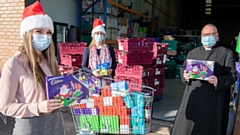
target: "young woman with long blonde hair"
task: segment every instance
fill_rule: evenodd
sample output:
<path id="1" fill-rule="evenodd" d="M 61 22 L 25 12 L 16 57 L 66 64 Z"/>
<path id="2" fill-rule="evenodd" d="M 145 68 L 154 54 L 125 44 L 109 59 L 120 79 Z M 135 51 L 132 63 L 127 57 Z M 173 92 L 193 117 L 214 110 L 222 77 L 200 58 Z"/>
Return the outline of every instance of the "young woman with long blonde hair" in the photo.
<path id="1" fill-rule="evenodd" d="M 64 125 L 61 111 L 59 109 L 62 105 L 60 100 L 47 100 L 46 96 L 45 77 L 48 76 L 55 76 L 60 75 L 55 57 L 54 45 L 52 40 L 53 26 L 52 19 L 42 11 L 43 9 L 39 0 L 25 9 L 23 15 L 20 30 L 20 34 L 23 39 L 24 44 L 4 65 L 0 82 L 0 100 L 1 98 L 0 106 L 0 110 L 4 115 L 14 117 L 15 119 L 15 127 L 14 125 L 13 135 L 42 135 L 46 134 L 53 135 L 64 135 Z"/>
<path id="2" fill-rule="evenodd" d="M 103 24 L 102 20 L 98 19 L 94 19 L 92 34 L 92 41 L 88 47 L 86 48 L 85 48 L 82 61 L 82 68 L 88 75 L 92 75 L 96 77 L 100 77 L 102 76 L 97 68 L 97 66 L 106 62 L 108 62 L 110 67 L 108 71 L 108 75 L 111 76 L 114 71 L 115 70 L 117 65 L 114 51 L 113 47 L 105 44 L 106 36 L 106 32 L 104 28 L 104 24 Z"/>

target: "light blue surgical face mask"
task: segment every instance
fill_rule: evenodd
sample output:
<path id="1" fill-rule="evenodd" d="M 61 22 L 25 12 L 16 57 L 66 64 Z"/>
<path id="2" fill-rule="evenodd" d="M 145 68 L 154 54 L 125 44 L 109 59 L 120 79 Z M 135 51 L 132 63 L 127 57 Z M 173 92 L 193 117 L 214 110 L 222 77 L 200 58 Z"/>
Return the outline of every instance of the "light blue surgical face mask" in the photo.
<path id="1" fill-rule="evenodd" d="M 42 51 L 48 48 L 52 41 L 51 42 L 51 37 L 46 35 L 41 35 L 33 34 L 33 40 L 32 41 L 34 49 L 41 51 Z"/>
<path id="2" fill-rule="evenodd" d="M 95 41 L 98 42 L 98 43 L 103 41 L 104 39 L 104 35 L 102 34 L 95 34 L 94 37 Z"/>
<path id="3" fill-rule="evenodd" d="M 205 37 L 201 37 L 201 43 L 205 46 L 211 47 L 212 46 L 216 43 L 216 39 L 215 36 L 203 36 Z"/>

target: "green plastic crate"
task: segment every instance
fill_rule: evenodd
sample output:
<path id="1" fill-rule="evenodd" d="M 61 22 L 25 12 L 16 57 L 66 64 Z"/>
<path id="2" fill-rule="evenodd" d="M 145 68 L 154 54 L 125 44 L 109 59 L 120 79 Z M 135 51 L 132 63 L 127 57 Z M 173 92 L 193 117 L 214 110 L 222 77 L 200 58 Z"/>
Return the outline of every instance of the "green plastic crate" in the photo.
<path id="1" fill-rule="evenodd" d="M 168 47 L 168 51 L 169 50 L 173 51 L 178 49 L 178 46 L 169 45 Z"/>
<path id="2" fill-rule="evenodd" d="M 178 64 L 175 66 L 175 77 L 177 78 L 181 78 L 181 76 L 180 69 L 182 65 Z"/>
<path id="3" fill-rule="evenodd" d="M 193 49 L 194 47 L 194 45 L 192 44 L 179 44 L 178 47 L 179 50 L 184 50 L 189 51 Z"/>
<path id="4" fill-rule="evenodd" d="M 168 43 L 170 45 L 177 46 L 178 44 L 178 40 L 162 40 L 162 43 Z"/>
<path id="5" fill-rule="evenodd" d="M 91 43 L 92 39 L 91 35 L 81 35 L 81 41 L 83 42 L 87 42 L 87 46 L 88 45 Z"/>
<path id="6" fill-rule="evenodd" d="M 81 31 L 92 31 L 92 25 L 88 24 L 83 24 L 81 29 L 83 30 Z"/>
<path id="7" fill-rule="evenodd" d="M 173 60 L 166 61 L 166 64 L 169 65 L 175 65 L 176 63 L 176 61 L 174 60 Z"/>
<path id="8" fill-rule="evenodd" d="M 178 54 L 177 56 L 177 60 L 185 61 L 184 60 L 186 59 L 187 55 L 185 54 Z"/>

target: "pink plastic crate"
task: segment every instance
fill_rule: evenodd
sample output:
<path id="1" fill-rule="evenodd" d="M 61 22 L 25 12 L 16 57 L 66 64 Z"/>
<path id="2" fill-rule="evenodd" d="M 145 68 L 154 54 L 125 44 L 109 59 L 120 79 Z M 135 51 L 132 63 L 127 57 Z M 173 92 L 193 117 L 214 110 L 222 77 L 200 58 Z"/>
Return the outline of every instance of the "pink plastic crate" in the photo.
<path id="1" fill-rule="evenodd" d="M 138 92 L 142 91 L 142 88 L 143 80 L 139 78 L 128 77 L 124 76 L 114 76 L 114 80 L 116 81 L 120 81 L 125 80 L 128 84 L 130 91 L 140 91 Z"/>
<path id="2" fill-rule="evenodd" d="M 148 68 L 143 66 L 138 65 L 136 66 L 127 66 L 122 64 L 118 64 L 116 69 L 115 72 L 117 76 L 123 76 L 130 77 L 141 78 L 147 76 L 148 70 Z"/>
<path id="3" fill-rule="evenodd" d="M 83 54 L 85 47 L 86 49 L 87 43 L 85 42 L 67 42 L 63 43 L 59 43 L 59 47 L 61 55 L 62 54 Z"/>
<path id="4" fill-rule="evenodd" d="M 73 66 L 80 67 L 82 62 L 82 55 L 78 54 L 72 55 L 74 54 L 60 54 L 60 60 L 61 64 L 66 65 L 72 67 Z"/>
<path id="5" fill-rule="evenodd" d="M 166 64 L 166 60 L 167 56 L 166 54 L 162 54 L 160 55 L 155 58 L 154 58 L 152 62 L 154 62 L 151 64 L 156 65 L 162 65 Z"/>
<path id="6" fill-rule="evenodd" d="M 158 54 L 167 54 L 168 47 L 168 43 L 162 43 L 154 42 L 153 49 L 154 54 L 154 58 L 156 58 L 156 57 L 160 55 Z"/>
<path id="7" fill-rule="evenodd" d="M 152 51 L 154 40 L 154 38 L 119 38 L 118 41 L 119 50 L 122 50 L 127 52 L 140 51 Z"/>
<path id="8" fill-rule="evenodd" d="M 120 51 L 118 54 L 118 62 L 122 64 L 131 66 L 134 65 L 139 65 L 152 64 L 153 56 L 153 52 L 128 52 L 130 53 L 122 52 Z"/>

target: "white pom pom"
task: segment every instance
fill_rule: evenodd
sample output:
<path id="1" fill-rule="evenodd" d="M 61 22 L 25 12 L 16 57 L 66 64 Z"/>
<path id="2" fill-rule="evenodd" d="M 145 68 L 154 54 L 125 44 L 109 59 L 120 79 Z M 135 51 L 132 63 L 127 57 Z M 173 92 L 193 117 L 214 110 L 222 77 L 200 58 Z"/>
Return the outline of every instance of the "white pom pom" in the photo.
<path id="1" fill-rule="evenodd" d="M 102 24 L 103 27 L 105 27 L 105 24 Z"/>

